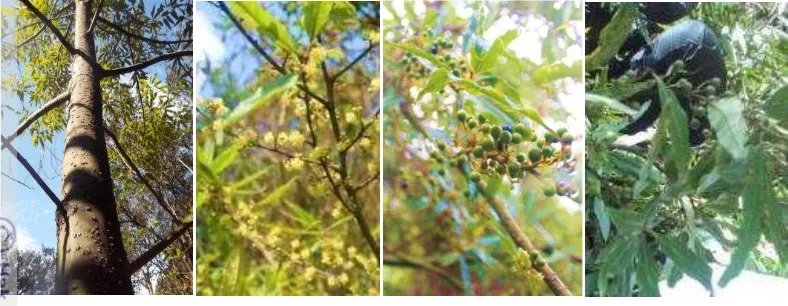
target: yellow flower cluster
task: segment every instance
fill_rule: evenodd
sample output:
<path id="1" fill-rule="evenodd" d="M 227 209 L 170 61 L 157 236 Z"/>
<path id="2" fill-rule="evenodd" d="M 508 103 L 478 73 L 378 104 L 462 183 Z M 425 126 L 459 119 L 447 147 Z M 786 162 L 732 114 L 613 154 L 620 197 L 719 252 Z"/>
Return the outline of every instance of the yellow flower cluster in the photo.
<path id="1" fill-rule="evenodd" d="M 203 99 L 198 100 L 197 105 L 206 109 L 211 115 L 216 116 L 222 116 L 228 112 L 229 110 L 224 104 L 223 100 L 219 98 L 214 99 L 210 99 L 202 100 Z"/>
<path id="2" fill-rule="evenodd" d="M 299 171 L 303 168 L 304 164 L 303 158 L 302 160 L 299 155 L 298 155 L 293 158 L 287 160 L 284 165 L 286 170 L 291 172 L 295 172 Z"/>

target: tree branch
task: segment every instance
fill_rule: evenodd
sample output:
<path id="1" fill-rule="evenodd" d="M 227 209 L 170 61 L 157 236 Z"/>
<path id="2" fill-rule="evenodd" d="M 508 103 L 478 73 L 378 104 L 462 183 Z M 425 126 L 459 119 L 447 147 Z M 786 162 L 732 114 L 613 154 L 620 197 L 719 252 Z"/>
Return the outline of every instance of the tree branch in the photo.
<path id="1" fill-rule="evenodd" d="M 369 127 L 372 126 L 373 123 L 377 122 L 377 118 L 380 112 L 379 108 L 373 116 L 373 119 L 369 121 L 366 125 L 363 126 L 361 130 L 356 136 L 346 147 L 341 150 L 342 152 L 346 152 L 350 150 L 361 138 L 363 138 L 364 134 Z"/>
<path id="2" fill-rule="evenodd" d="M 12 134 L 8 136 L 7 140 L 9 143 L 12 142 L 28 128 L 31 124 L 45 115 L 53 109 L 62 105 L 69 100 L 70 96 L 70 90 L 62 93 L 50 101 L 45 104 L 29 116 L 26 120 L 22 122 Z M 2 146 L 2 150 L 6 148 L 5 141 Z"/>
<path id="3" fill-rule="evenodd" d="M 144 266 L 168 247 L 176 240 L 186 232 L 192 228 L 193 221 L 189 221 L 182 223 L 177 227 L 163 240 L 152 246 L 149 250 L 142 254 L 136 259 L 130 263 L 130 273 L 132 274 L 136 272 Z"/>
<path id="4" fill-rule="evenodd" d="M 97 17 L 98 21 L 121 33 L 133 38 L 155 44 L 169 44 L 188 43 L 192 43 L 193 41 L 192 39 L 170 40 L 161 40 L 140 35 L 136 34 L 125 29 L 121 26 L 114 23 L 104 18 L 99 16 Z"/>
<path id="5" fill-rule="evenodd" d="M 65 47 L 70 54 L 75 54 L 75 49 L 71 45 L 66 38 L 55 25 L 28 0 L 20 0 L 24 5 L 50 29 L 57 38 Z"/>
<path id="6" fill-rule="evenodd" d="M 174 210 L 158 191 L 155 190 L 145 177 L 144 177 L 139 169 L 133 162 L 121 145 L 116 135 L 104 125 L 105 134 L 111 138 L 114 144 L 114 147 L 122 158 L 126 166 L 135 173 L 138 178 L 143 184 L 155 197 L 160 205 L 171 217 L 174 222 L 181 219 L 176 214 Z"/>
<path id="7" fill-rule="evenodd" d="M 98 4 L 93 16 L 89 25 L 89 27 L 86 32 L 87 33 L 89 33 L 93 31 L 97 17 L 98 17 L 101 10 L 103 4 L 103 0 L 99 0 Z"/>
<path id="8" fill-rule="evenodd" d="M 192 56 L 193 50 L 184 50 L 165 54 L 153 58 L 130 66 L 125 67 L 106 70 L 102 69 L 102 77 L 110 77 L 117 76 L 128 73 L 144 69 L 148 67 L 163 61 L 170 60 L 186 56 Z"/>
<path id="9" fill-rule="evenodd" d="M 393 255 L 397 259 L 390 259 L 384 258 L 383 263 L 385 265 L 391 266 L 410 267 L 421 269 L 437 275 L 447 281 L 450 285 L 463 292 L 465 292 L 464 286 L 460 282 L 453 278 L 451 274 L 444 270 L 434 266 L 428 263 L 409 256 L 404 255 L 400 254 Z"/>
<path id="10" fill-rule="evenodd" d="M 335 80 L 348 71 L 356 64 L 362 59 L 377 45 L 376 43 L 372 43 L 370 42 L 369 46 L 357 57 L 352 61 L 344 68 L 337 73 L 333 76 L 332 75 L 332 80 Z"/>
<path id="11" fill-rule="evenodd" d="M 263 56 L 264 59 L 268 62 L 281 74 L 285 75 L 287 72 L 284 67 L 276 62 L 254 38 L 249 34 L 245 30 L 241 24 L 230 11 L 226 4 L 223 2 L 219 2 L 218 6 L 228 17 L 249 43 L 252 44 L 256 51 Z M 311 92 L 304 84 L 296 86 L 312 98 L 317 100 L 323 104 L 327 104 L 326 100 Z"/>
<path id="12" fill-rule="evenodd" d="M 1 141 L 3 146 L 8 148 L 9 151 L 23 166 L 34 179 L 56 206 L 59 211 L 66 212 L 61 201 L 48 186 L 34 169 L 24 157 L 20 155 L 10 142 L 4 136 L 0 136 Z"/>
<path id="13" fill-rule="evenodd" d="M 530 254 L 534 254 L 539 251 L 530 241 L 526 235 L 524 234 L 506 208 L 506 204 L 486 192 L 487 184 L 483 181 L 478 184 L 482 192 L 481 192 L 500 219 L 504 227 L 510 236 L 518 246 Z M 546 263 L 540 266 L 533 265 L 533 269 L 539 272 L 543 275 L 543 279 L 548 286 L 555 295 L 566 296 L 571 296 L 572 294 L 567 287 Z"/>

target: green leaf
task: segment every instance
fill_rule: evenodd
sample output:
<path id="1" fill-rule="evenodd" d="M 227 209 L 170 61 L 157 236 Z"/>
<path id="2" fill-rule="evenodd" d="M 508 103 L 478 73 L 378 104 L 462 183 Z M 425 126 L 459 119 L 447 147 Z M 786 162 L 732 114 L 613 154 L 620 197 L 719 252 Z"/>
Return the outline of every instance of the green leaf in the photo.
<path id="1" fill-rule="evenodd" d="M 309 35 L 311 41 L 321 32 L 328 21 L 335 2 L 323 1 L 311 1 L 305 3 L 303 7 L 303 23 L 306 31 Z"/>
<path id="2" fill-rule="evenodd" d="M 431 76 L 426 85 L 422 89 L 419 94 L 417 100 L 419 100 L 426 94 L 431 93 L 438 92 L 444 89 L 449 80 L 449 73 L 447 69 L 443 68 L 439 68 L 433 72 Z"/>
<path id="3" fill-rule="evenodd" d="M 673 261 L 675 265 L 680 271 L 698 281 L 707 289 L 712 291 L 711 279 L 712 271 L 706 262 L 684 245 L 677 239 L 669 236 L 660 235 L 657 236 L 657 240 L 662 249 L 665 253 L 667 257 Z"/>
<path id="4" fill-rule="evenodd" d="M 744 158 L 746 154 L 747 128 L 742 113 L 742 101 L 735 97 L 725 97 L 708 106 L 708 116 L 711 126 L 716 132 L 716 138 L 720 145 L 726 150 L 736 159 Z"/>
<path id="5" fill-rule="evenodd" d="M 560 79 L 569 77 L 578 79 L 583 75 L 582 66 L 582 61 L 574 61 L 571 66 L 561 63 L 545 64 L 540 66 L 532 72 L 531 77 L 536 84 L 540 85 Z"/>
<path id="6" fill-rule="evenodd" d="M 240 18 L 243 25 L 258 30 L 261 34 L 266 36 L 272 40 L 276 46 L 291 52 L 297 52 L 297 47 L 292 37 L 284 24 L 271 15 L 256 2 L 228 2 L 228 6 L 233 13 Z"/>
<path id="7" fill-rule="evenodd" d="M 266 103 L 296 85 L 297 79 L 297 75 L 282 75 L 260 87 L 252 96 L 240 102 L 228 116 L 225 120 L 225 124 L 230 125 L 250 113 L 266 105 Z"/>
<path id="8" fill-rule="evenodd" d="M 335 22 L 340 22 L 356 17 L 356 9 L 352 4 L 347 1 L 335 1 L 329 18 Z"/>
<path id="9" fill-rule="evenodd" d="M 242 148 L 241 144 L 237 142 L 227 148 L 218 155 L 211 165 L 211 169 L 214 174 L 219 175 L 230 165 L 237 159 L 239 153 Z"/>
<path id="10" fill-rule="evenodd" d="M 731 257 L 731 261 L 719 281 L 719 285 L 723 287 L 727 285 L 732 279 L 739 275 L 749 257 L 751 252 L 759 242 L 761 235 L 762 211 L 764 204 L 771 202 L 771 191 L 766 162 L 766 158 L 763 152 L 763 148 L 759 146 L 752 146 L 749 151 L 748 162 L 749 168 L 748 175 L 742 195 L 742 205 L 743 207 L 741 224 L 739 228 L 737 245 Z"/>
<path id="11" fill-rule="evenodd" d="M 680 182 L 686 174 L 688 168 L 690 155 L 689 138 L 689 133 L 687 116 L 681 107 L 675 95 L 664 83 L 661 79 L 657 79 L 657 84 L 658 92 L 662 109 L 660 116 L 658 128 L 666 132 L 670 144 L 668 147 L 668 154 L 666 158 L 666 165 L 670 168 L 668 172 L 676 173 Z"/>
<path id="12" fill-rule="evenodd" d="M 407 52 L 409 52 L 416 56 L 420 57 L 430 62 L 436 67 L 444 67 L 443 63 L 436 57 L 432 54 L 412 44 L 391 44 L 395 47 Z"/>
<path id="13" fill-rule="evenodd" d="M 499 91 L 489 87 L 482 87 L 474 82 L 467 79 L 460 79 L 456 84 L 470 93 L 468 94 L 477 95 L 484 95 L 490 98 L 493 105 L 497 108 L 513 121 L 520 123 L 523 115 L 532 121 L 552 131 L 545 123 L 537 111 L 532 108 L 524 106 L 520 106 L 516 109 L 512 107 L 504 94 Z"/>
<path id="14" fill-rule="evenodd" d="M 617 11 L 608 24 L 604 27 L 600 33 L 598 47 L 589 55 L 585 58 L 586 71 L 591 71 L 600 67 L 606 66 L 610 59 L 616 56 L 620 48 L 626 40 L 628 36 L 632 31 L 632 26 L 634 22 L 639 15 L 638 3 L 624 3 Z"/>
<path id="15" fill-rule="evenodd" d="M 472 53 L 471 64 L 473 69 L 476 74 L 481 74 L 493 68 L 498 62 L 499 58 L 503 52 L 513 40 L 517 38 L 519 35 L 516 30 L 509 30 L 494 41 L 490 48 L 481 58 L 477 57 L 475 61 Z"/>
<path id="16" fill-rule="evenodd" d="M 638 113 L 637 111 L 618 101 L 604 96 L 591 93 L 586 93 L 585 96 L 586 108 L 591 104 L 599 104 L 607 107 L 627 115 L 631 117 L 635 117 Z"/>
<path id="17" fill-rule="evenodd" d="M 771 98 L 767 101 L 766 106 L 766 112 L 768 116 L 775 119 L 779 121 L 782 126 L 788 128 L 788 86 L 784 86 L 773 94 Z"/>
<path id="18" fill-rule="evenodd" d="M 292 177 L 287 183 L 280 185 L 266 196 L 263 200 L 261 200 L 258 204 L 262 206 L 275 202 L 278 202 L 289 190 L 293 184 L 299 177 Z"/>
<path id="19" fill-rule="evenodd" d="M 660 296 L 658 284 L 660 273 L 660 267 L 654 259 L 654 256 L 648 246 L 647 242 L 644 239 L 639 245 L 637 257 L 638 263 L 636 270 L 636 274 L 639 290 L 640 288 L 640 296 L 655 297 Z"/>
<path id="20" fill-rule="evenodd" d="M 610 218 L 605 207 L 603 200 L 599 197 L 595 197 L 593 210 L 595 215 L 597 218 L 600 228 L 601 233 L 604 241 L 608 239 L 611 225 Z"/>
<path id="21" fill-rule="evenodd" d="M 604 249 L 598 258 L 603 260 L 600 271 L 603 278 L 628 273 L 627 270 L 632 266 L 637 250 L 636 248 L 639 242 L 638 236 L 628 235 L 616 236 L 611 244 Z"/>
<path id="22" fill-rule="evenodd" d="M 239 190 L 243 187 L 253 182 L 266 174 L 267 174 L 270 169 L 270 167 L 266 167 L 266 168 L 260 170 L 250 175 L 246 176 L 240 181 L 233 183 L 230 187 L 234 190 Z"/>

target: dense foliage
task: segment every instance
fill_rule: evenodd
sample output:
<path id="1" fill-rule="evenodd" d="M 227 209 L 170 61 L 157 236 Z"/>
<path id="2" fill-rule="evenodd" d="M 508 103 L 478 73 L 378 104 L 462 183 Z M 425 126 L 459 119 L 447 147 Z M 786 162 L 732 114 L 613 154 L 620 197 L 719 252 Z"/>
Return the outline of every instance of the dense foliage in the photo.
<path id="1" fill-rule="evenodd" d="M 258 58 L 262 63 L 238 89 L 233 71 L 207 63 L 203 68 L 209 77 L 207 83 L 217 91 L 215 98 L 201 100 L 198 106 L 197 194 L 198 244 L 197 286 L 199 295 L 379 295 L 379 153 L 378 4 L 362 2 L 273 2 L 267 3 L 235 2 L 227 3 L 200 4 L 219 15 L 235 38 L 226 38 L 225 43 L 243 37 L 247 52 L 238 52 L 245 64 Z"/>
<path id="2" fill-rule="evenodd" d="M 575 170 L 582 144 L 574 140 L 583 130 L 567 129 L 564 95 L 580 92 L 581 58 L 567 59 L 569 46 L 579 49 L 581 10 L 572 3 L 557 4 L 546 2 L 405 2 L 401 8 L 385 2 L 388 18 L 384 19 L 384 151 L 384 294 L 392 295 L 532 295 L 581 294 L 582 260 L 579 176 Z M 536 59 L 517 54 L 513 46 L 539 46 L 541 53 Z"/>
<path id="3" fill-rule="evenodd" d="M 642 17 L 639 13 L 639 4 L 606 4 L 616 14 L 601 32 L 597 49 L 586 58 L 586 262 L 586 294 L 594 296 L 654 296 L 660 294 L 660 282 L 666 281 L 671 286 L 684 276 L 695 279 L 713 294 L 714 288 L 726 287 L 744 269 L 788 277 L 788 162 L 788 118 L 787 55 L 786 24 L 777 17 L 785 14 L 785 3 L 701 3 L 684 18 L 699 20 L 708 25 L 719 39 L 727 70 L 727 88 L 714 78 L 701 84 L 689 84 L 684 62 L 676 61 L 665 74 L 624 75 L 618 78 L 609 78 L 605 63 L 613 59 L 627 35 L 634 29 L 642 31 Z M 622 143 L 618 131 L 645 109 L 648 103 L 631 99 L 640 91 L 654 90 L 663 109 L 657 120 L 652 138 L 637 145 Z M 693 147 L 689 142 L 689 128 L 706 120 L 710 123 L 704 143 Z M 678 97 L 693 97 L 689 115 L 681 106 Z M 712 276 L 712 265 L 724 265 L 724 274 Z"/>

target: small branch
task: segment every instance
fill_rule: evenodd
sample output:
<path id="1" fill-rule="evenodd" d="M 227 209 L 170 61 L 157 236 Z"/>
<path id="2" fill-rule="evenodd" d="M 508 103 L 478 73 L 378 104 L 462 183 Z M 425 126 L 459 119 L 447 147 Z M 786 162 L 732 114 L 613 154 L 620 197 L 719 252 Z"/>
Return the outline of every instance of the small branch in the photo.
<path id="1" fill-rule="evenodd" d="M 66 38 L 55 25 L 28 0 L 20 0 L 25 6 L 49 28 L 61 43 L 67 50 L 71 54 L 75 54 L 75 49 L 71 45 Z"/>
<path id="2" fill-rule="evenodd" d="M 4 172 L 3 171 L 2 176 L 3 176 L 25 187 L 31 190 L 35 190 L 36 189 L 19 180 L 13 177 L 12 177 Z"/>
<path id="3" fill-rule="evenodd" d="M 364 134 L 369 127 L 372 126 L 373 123 L 377 122 L 377 118 L 380 112 L 379 108 L 373 116 L 373 119 L 369 121 L 366 125 L 363 126 L 360 132 L 356 136 L 346 147 L 342 149 L 342 152 L 346 152 L 350 150 L 361 138 L 363 138 Z"/>
<path id="4" fill-rule="evenodd" d="M 144 266 L 168 247 L 176 240 L 186 232 L 192 228 L 193 221 L 188 221 L 181 224 L 177 227 L 163 240 L 159 242 L 153 246 L 147 251 L 141 255 L 136 259 L 130 263 L 130 273 L 132 274 L 136 272 Z"/>
<path id="5" fill-rule="evenodd" d="M 161 40 L 143 36 L 136 34 L 125 29 L 121 26 L 114 23 L 99 16 L 98 21 L 121 33 L 136 39 L 144 41 L 155 44 L 169 44 L 188 43 L 192 43 L 193 41 L 192 39 L 170 40 Z"/>
<path id="6" fill-rule="evenodd" d="M 349 70 L 362 59 L 377 45 L 376 43 L 372 43 L 370 42 L 369 46 L 363 52 L 347 65 L 347 66 L 330 78 L 334 80 L 338 78 Z"/>
<path id="7" fill-rule="evenodd" d="M 447 281 L 450 285 L 463 292 L 465 292 L 464 286 L 460 282 L 453 278 L 451 274 L 444 270 L 434 266 L 428 263 L 409 256 L 404 255 L 400 254 L 393 255 L 397 259 L 388 259 L 384 258 L 383 263 L 385 265 L 391 266 L 410 267 L 421 269 L 437 275 Z"/>
<path id="8" fill-rule="evenodd" d="M 165 200 L 159 192 L 155 190 L 145 177 L 144 177 L 139 169 L 133 162 L 121 145 L 116 135 L 105 126 L 104 130 L 107 136 L 111 138 L 114 144 L 114 147 L 121 157 L 128 168 L 133 171 L 138 178 L 143 184 L 154 196 L 158 202 L 170 216 L 174 222 L 175 221 L 180 220 L 172 207 Z"/>
<path id="9" fill-rule="evenodd" d="M 364 188 L 375 181 L 379 178 L 379 173 L 369 178 L 365 181 L 359 185 L 352 188 L 354 192 L 356 192 Z"/>
<path id="10" fill-rule="evenodd" d="M 62 93 L 50 101 L 45 104 L 29 116 L 26 120 L 22 122 L 12 134 L 8 136 L 7 140 L 9 143 L 12 142 L 28 128 L 31 124 L 45 115 L 53 109 L 62 105 L 69 100 L 70 96 L 70 90 Z M 6 148 L 5 141 L 2 146 L 2 150 Z"/>
<path id="11" fill-rule="evenodd" d="M 192 56 L 192 50 L 185 50 L 181 51 L 178 51 L 158 56 L 148 60 L 129 66 L 115 69 L 103 70 L 102 77 L 112 77 L 144 69 L 148 67 L 163 61 L 170 60 L 186 56 Z"/>
<path id="12" fill-rule="evenodd" d="M 519 247 L 531 254 L 537 253 L 539 250 L 532 244 L 528 238 L 519 227 L 513 217 L 509 214 L 505 204 L 493 196 L 486 192 L 487 186 L 486 182 L 480 182 L 479 186 L 484 196 L 500 219 L 504 227 L 510 236 Z M 533 269 L 541 273 L 545 282 L 555 295 L 566 296 L 571 296 L 572 294 L 567 287 L 546 263 L 542 266 L 533 265 Z"/>
<path id="13" fill-rule="evenodd" d="M 59 211 L 65 212 L 62 202 L 46 184 L 40 176 L 23 156 L 19 154 L 17 150 L 13 146 L 4 136 L 0 136 L 0 140 L 2 141 L 2 145 L 8 149 L 9 151 L 23 166 L 34 179 L 56 206 Z"/>
<path id="14" fill-rule="evenodd" d="M 103 4 L 103 0 L 99 0 L 98 4 L 90 23 L 89 27 L 86 32 L 87 33 L 89 33 L 93 31 L 97 17 L 98 17 L 101 10 Z"/>

